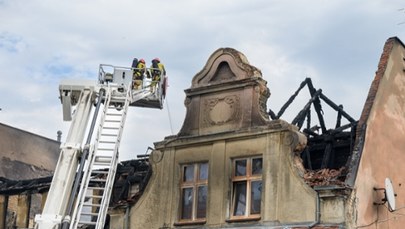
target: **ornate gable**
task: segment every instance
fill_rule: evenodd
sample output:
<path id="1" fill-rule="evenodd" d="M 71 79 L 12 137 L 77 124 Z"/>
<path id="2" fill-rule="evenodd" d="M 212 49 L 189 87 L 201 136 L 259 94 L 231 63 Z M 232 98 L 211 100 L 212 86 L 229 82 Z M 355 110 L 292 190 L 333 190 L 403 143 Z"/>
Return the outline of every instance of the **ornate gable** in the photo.
<path id="1" fill-rule="evenodd" d="M 213 84 L 236 80 L 245 79 L 251 77 L 262 77 L 260 70 L 253 66 L 249 64 L 246 57 L 241 53 L 234 49 L 230 48 L 220 48 L 211 55 L 203 69 L 193 78 L 192 84 L 192 88 L 202 86 L 208 84 Z"/>
<path id="2" fill-rule="evenodd" d="M 185 90 L 186 96 L 185 105 L 187 109 L 186 117 L 179 135 L 202 135 L 233 131 L 254 126 L 263 125 L 268 121 L 268 116 L 266 110 L 266 103 L 270 94 L 266 85 L 267 83 L 262 77 L 260 70 L 249 64 L 246 57 L 241 53 L 234 49 L 230 48 L 220 48 L 211 55 L 203 69 L 195 75 L 192 81 L 192 85 L 190 89 Z"/>

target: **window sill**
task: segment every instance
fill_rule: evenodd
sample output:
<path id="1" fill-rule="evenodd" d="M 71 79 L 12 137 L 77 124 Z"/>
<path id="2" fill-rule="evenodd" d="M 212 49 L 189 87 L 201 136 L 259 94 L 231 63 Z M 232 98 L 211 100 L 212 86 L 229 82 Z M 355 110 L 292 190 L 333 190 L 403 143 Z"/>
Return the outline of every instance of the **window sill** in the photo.
<path id="1" fill-rule="evenodd" d="M 174 226 L 179 226 L 194 225 L 199 225 L 206 224 L 206 220 L 204 220 L 206 219 L 202 220 L 186 221 L 182 221 L 176 222 L 175 221 Z"/>
<path id="2" fill-rule="evenodd" d="M 225 221 L 229 223 L 236 222 L 244 222 L 253 221 L 257 221 L 261 219 L 261 216 L 248 216 L 250 217 L 246 217 L 234 218 L 228 219 Z"/>

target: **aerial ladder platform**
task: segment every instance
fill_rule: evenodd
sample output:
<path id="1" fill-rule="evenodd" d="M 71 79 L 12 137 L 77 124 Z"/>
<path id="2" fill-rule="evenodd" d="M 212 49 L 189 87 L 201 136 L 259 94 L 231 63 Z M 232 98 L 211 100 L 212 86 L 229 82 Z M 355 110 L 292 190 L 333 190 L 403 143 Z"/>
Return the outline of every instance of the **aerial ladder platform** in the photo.
<path id="1" fill-rule="evenodd" d="M 61 150 L 49 192 L 42 213 L 35 217 L 35 228 L 42 229 L 62 229 L 93 228 L 100 229 L 104 228 L 117 167 L 119 160 L 119 148 L 129 106 L 162 109 L 167 87 L 167 77 L 160 72 L 159 80 L 155 82 L 148 78 L 152 72 L 159 69 L 146 68 L 142 80 L 135 84 L 133 75 L 138 69 L 101 64 L 99 68 L 99 76 L 97 81 L 79 80 L 63 80 L 59 87 L 61 102 L 63 106 L 63 117 L 65 121 L 72 121 L 66 141 L 61 146 Z M 72 116 L 72 107 L 76 108 Z"/>

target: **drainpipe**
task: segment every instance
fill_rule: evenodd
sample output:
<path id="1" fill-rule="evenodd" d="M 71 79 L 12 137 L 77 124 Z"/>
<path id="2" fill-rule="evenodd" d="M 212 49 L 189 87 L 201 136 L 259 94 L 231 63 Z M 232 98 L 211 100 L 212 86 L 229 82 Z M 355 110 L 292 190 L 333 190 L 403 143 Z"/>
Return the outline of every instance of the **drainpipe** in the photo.
<path id="1" fill-rule="evenodd" d="M 125 216 L 124 225 L 124 229 L 129 229 L 129 208 L 130 208 L 129 204 L 126 205 Z"/>
<path id="2" fill-rule="evenodd" d="M 316 208 L 315 217 L 315 221 L 308 226 L 308 228 L 312 228 L 316 225 L 320 223 L 320 217 L 321 213 L 320 208 L 320 200 L 319 193 L 320 192 L 316 191 L 317 193 L 316 198 L 317 196 L 316 201 Z"/>

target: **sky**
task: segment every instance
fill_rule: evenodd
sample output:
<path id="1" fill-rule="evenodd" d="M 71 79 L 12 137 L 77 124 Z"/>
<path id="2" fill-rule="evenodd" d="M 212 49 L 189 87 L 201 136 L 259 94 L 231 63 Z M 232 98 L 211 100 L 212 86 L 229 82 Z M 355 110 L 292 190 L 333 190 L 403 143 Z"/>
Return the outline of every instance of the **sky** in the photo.
<path id="1" fill-rule="evenodd" d="M 390 37 L 396 36 L 405 42 L 405 2 L 398 0 L 361 0 L 357 1 L 341 0 L 221 0 L 151 0 L 147 1 L 131 0 L 74 0 L 66 1 L 44 0 L 0 0 L 0 123 L 28 131 L 54 140 L 61 129 L 63 142 L 69 130 L 70 122 L 63 122 L 58 89 L 60 81 L 64 79 L 97 79 L 99 64 L 107 64 L 130 67 L 133 57 L 143 58 L 149 63 L 154 57 L 159 57 L 166 67 L 169 84 L 166 101 L 162 110 L 133 107 L 129 109 L 120 150 L 120 160 L 135 159 L 137 154 L 144 154 L 148 146 L 153 147 L 153 143 L 161 141 L 167 136 L 177 134 L 182 126 L 186 111 L 184 104 L 185 95 L 184 90 L 191 87 L 192 78 L 203 68 L 210 55 L 219 48 L 230 47 L 242 52 L 251 64 L 261 70 L 271 93 L 267 106 L 277 113 L 306 77 L 310 77 L 316 89 L 321 88 L 324 94 L 337 104 L 342 104 L 346 112 L 357 120 L 360 115 L 371 83 L 375 74 L 385 41 Z M 291 107 L 282 118 L 290 122 L 309 99 L 308 90 L 304 89 Z M 337 116 L 330 111 L 332 121 L 326 123 L 333 123 Z"/>

